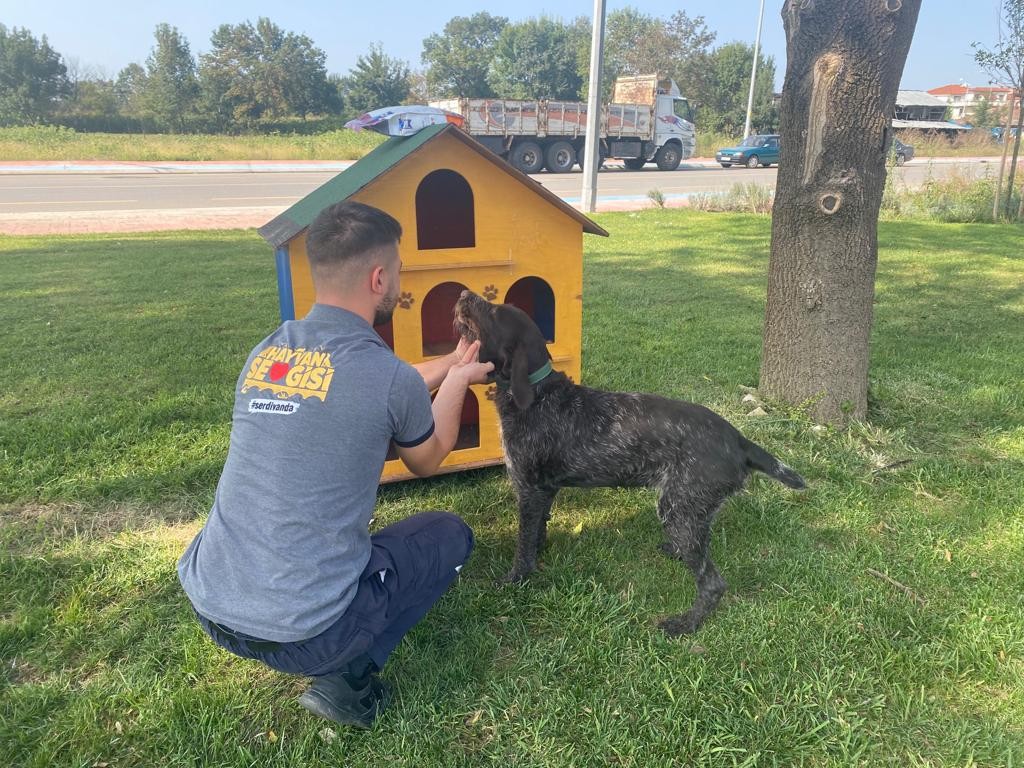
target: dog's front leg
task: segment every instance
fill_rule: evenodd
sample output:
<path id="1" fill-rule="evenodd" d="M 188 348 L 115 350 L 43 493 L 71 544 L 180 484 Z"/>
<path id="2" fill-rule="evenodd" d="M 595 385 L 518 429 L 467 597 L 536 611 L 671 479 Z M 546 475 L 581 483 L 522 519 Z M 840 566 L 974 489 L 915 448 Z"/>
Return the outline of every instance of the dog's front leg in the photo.
<path id="1" fill-rule="evenodd" d="M 537 488 L 518 488 L 517 492 L 519 503 L 519 530 L 517 548 L 513 569 L 503 578 L 507 582 L 518 582 L 537 569 L 537 559 L 542 541 L 542 532 L 546 525 L 546 521 L 557 490 Z"/>

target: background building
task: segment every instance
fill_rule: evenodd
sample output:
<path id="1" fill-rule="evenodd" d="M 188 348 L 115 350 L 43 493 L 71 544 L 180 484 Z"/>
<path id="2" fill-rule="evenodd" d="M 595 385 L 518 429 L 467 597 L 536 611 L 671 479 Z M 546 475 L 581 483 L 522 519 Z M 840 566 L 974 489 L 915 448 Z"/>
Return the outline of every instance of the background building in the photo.
<path id="1" fill-rule="evenodd" d="M 950 84 L 927 90 L 928 94 L 943 101 L 950 108 L 950 119 L 970 123 L 975 109 L 980 101 L 987 100 L 999 113 L 1005 121 L 1005 108 L 1011 97 L 1017 99 L 1013 88 L 1002 86 L 971 86 L 964 84 Z M 1016 121 L 1019 110 L 1019 101 L 1015 106 L 1013 119 Z"/>

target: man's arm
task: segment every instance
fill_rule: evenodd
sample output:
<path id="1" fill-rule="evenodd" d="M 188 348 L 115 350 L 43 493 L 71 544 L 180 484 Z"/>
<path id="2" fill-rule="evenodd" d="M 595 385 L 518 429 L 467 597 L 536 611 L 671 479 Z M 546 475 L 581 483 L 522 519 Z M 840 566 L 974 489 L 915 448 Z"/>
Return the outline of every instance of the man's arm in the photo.
<path id="1" fill-rule="evenodd" d="M 419 476 L 424 477 L 433 474 L 454 447 L 458 436 L 465 393 L 470 384 L 486 383 L 487 376 L 493 369 L 493 363 L 478 363 L 479 341 L 467 346 L 462 357 L 448 368 L 432 404 L 435 429 L 430 438 L 415 447 L 396 446 L 400 457 L 410 471 Z"/>
<path id="2" fill-rule="evenodd" d="M 456 350 L 447 355 L 412 365 L 424 380 L 429 391 L 433 392 L 441 384 L 452 367 L 462 362 L 469 347 L 468 342 L 460 338 Z"/>

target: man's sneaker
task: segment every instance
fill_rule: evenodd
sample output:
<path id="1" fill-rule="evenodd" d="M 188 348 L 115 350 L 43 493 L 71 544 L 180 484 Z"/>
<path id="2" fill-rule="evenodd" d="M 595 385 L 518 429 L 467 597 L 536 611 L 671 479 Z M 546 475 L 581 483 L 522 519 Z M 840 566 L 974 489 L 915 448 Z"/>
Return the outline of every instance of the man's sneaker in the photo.
<path id="1" fill-rule="evenodd" d="M 299 704 L 312 713 L 341 724 L 369 730 L 378 715 L 384 711 L 390 702 L 392 689 L 371 672 L 354 681 L 351 674 L 340 671 L 316 678 L 310 687 L 298 699 Z"/>

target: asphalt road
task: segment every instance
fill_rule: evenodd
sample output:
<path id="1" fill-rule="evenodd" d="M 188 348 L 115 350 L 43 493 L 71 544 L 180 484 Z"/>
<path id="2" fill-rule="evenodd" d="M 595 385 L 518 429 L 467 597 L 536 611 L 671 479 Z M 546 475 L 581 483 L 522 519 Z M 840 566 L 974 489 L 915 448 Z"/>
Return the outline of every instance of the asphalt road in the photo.
<path id="1" fill-rule="evenodd" d="M 134 211 L 192 212 L 258 209 L 262 211 L 283 210 L 337 174 L 337 168 L 329 170 L 258 172 L 187 171 L 163 172 L 156 170 L 126 173 L 104 171 L 84 172 L 0 172 L 0 217 L 8 222 L 19 217 L 52 214 L 86 215 L 90 213 Z M 599 201 L 633 203 L 633 208 L 647 204 L 647 194 L 655 188 L 669 199 L 697 193 L 725 191 L 739 182 L 774 186 L 777 169 L 722 168 L 713 163 L 685 164 L 675 172 L 659 172 L 652 164 L 640 172 L 607 167 L 599 174 L 598 193 Z M 954 172 L 978 175 L 996 167 L 997 159 L 928 160 L 920 158 L 894 171 L 907 185 L 919 185 L 930 177 L 942 177 Z M 568 174 L 539 174 L 532 177 L 572 204 L 579 201 L 583 174 L 578 171 Z"/>

